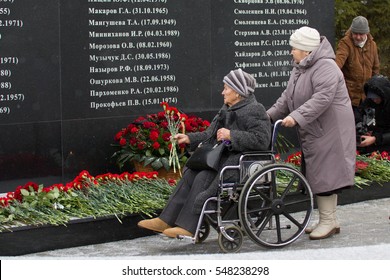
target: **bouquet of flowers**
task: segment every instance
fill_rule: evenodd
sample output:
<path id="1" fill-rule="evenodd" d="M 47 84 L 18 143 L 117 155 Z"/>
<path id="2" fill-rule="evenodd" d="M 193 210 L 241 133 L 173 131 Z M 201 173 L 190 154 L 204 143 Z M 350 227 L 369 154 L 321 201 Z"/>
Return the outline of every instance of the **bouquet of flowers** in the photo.
<path id="1" fill-rule="evenodd" d="M 168 123 L 167 127 L 171 135 L 170 138 L 171 143 L 169 149 L 170 149 L 169 160 L 169 166 L 172 166 L 175 173 L 177 168 L 181 176 L 181 168 L 179 156 L 178 151 L 177 143 L 174 139 L 175 135 L 179 133 L 179 129 L 183 133 L 185 133 L 185 128 L 184 123 L 188 118 L 185 114 L 181 114 L 175 107 L 169 107 L 168 103 L 164 102 L 162 104 L 165 113 L 165 117 Z M 184 148 L 179 147 L 182 153 Z"/>
<path id="2" fill-rule="evenodd" d="M 168 172 L 172 167 L 175 171 L 186 162 L 188 158 L 184 145 L 179 145 L 173 140 L 173 136 L 181 130 L 183 132 L 193 132 L 204 131 L 211 124 L 207 121 L 197 116 L 191 116 L 180 113 L 178 109 L 174 107 L 169 107 L 168 103 L 161 103 L 165 111 L 138 117 L 126 127 L 117 132 L 114 139 L 116 143 L 112 145 L 118 150 L 111 156 L 116 159 L 116 163 L 122 170 L 126 164 L 136 161 L 146 166 L 150 165 L 154 171 L 164 167 Z"/>

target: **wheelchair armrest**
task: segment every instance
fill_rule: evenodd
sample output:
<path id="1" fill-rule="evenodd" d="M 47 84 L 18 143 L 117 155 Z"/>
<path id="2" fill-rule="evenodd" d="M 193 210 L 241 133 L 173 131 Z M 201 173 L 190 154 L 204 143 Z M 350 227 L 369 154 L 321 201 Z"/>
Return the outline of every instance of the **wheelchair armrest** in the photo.
<path id="1" fill-rule="evenodd" d="M 269 160 L 274 161 L 275 156 L 273 151 L 269 150 L 265 150 L 267 151 L 254 151 L 244 152 L 242 153 L 239 162 L 239 164 L 240 166 L 243 161 L 260 161 Z"/>
<path id="2" fill-rule="evenodd" d="M 266 150 L 262 151 L 252 151 L 242 152 L 242 156 L 251 155 L 260 155 L 269 154 L 273 154 L 273 151 L 271 150 Z"/>
<path id="3" fill-rule="evenodd" d="M 231 166 L 227 166 L 223 167 L 223 168 L 220 173 L 219 176 L 221 184 L 222 183 L 224 183 L 224 178 L 223 180 L 225 172 L 230 171 L 228 170 L 239 171 L 240 169 L 240 165 L 233 166 L 233 165 Z"/>
<path id="4" fill-rule="evenodd" d="M 249 152 L 243 152 L 242 155 L 255 155 L 261 152 L 259 151 L 251 151 Z"/>

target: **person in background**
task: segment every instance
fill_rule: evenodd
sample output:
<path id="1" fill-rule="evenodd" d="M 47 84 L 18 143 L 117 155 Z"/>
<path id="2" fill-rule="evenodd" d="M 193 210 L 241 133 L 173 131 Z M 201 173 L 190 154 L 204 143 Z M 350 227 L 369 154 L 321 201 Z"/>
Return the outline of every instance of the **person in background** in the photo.
<path id="1" fill-rule="evenodd" d="M 213 137 L 213 144 L 222 141 L 230 141 L 229 147 L 223 153 L 218 171 L 210 170 L 193 170 L 185 167 L 182 178 L 178 183 L 167 204 L 158 218 L 142 220 L 138 223 L 139 227 L 162 233 L 174 239 L 177 235 L 194 237 L 203 204 L 210 197 L 216 194 L 219 183 L 219 172 L 225 166 L 238 164 L 241 153 L 247 151 L 268 150 L 271 140 L 271 125 L 264 106 L 257 101 L 253 93 L 256 86 L 256 80 L 249 74 L 239 69 L 229 72 L 223 79 L 224 87 L 222 93 L 224 104 L 206 131 L 184 134 L 177 134 L 175 138 L 179 144 L 188 143 L 190 150 L 195 150 L 202 141 Z M 226 180 L 239 179 L 233 176 Z M 216 134 L 212 135 L 215 130 Z"/>
<path id="2" fill-rule="evenodd" d="M 365 83 L 364 90 L 367 97 L 363 102 L 359 108 L 359 113 L 356 118 L 357 128 L 357 132 L 358 150 L 363 154 L 377 151 L 382 152 L 390 152 L 390 82 L 388 78 L 382 75 L 375 75 Z"/>
<path id="3" fill-rule="evenodd" d="M 380 64 L 377 46 L 370 32 L 368 20 L 362 16 L 358 16 L 354 18 L 350 27 L 343 38 L 338 43 L 336 51 L 336 63 L 342 71 L 355 114 L 358 107 L 365 98 L 363 87 L 365 82 L 374 75 L 379 73 Z"/>
<path id="4" fill-rule="evenodd" d="M 331 45 L 326 37 L 320 35 L 316 29 L 305 26 L 295 31 L 290 37 L 289 43 L 292 48 L 293 68 L 286 89 L 271 108 L 266 111 L 273 122 L 282 118 L 282 125 L 286 127 L 297 127 L 298 134 L 302 152 L 302 170 L 309 183 L 317 203 L 319 215 L 319 223 L 306 229 L 312 240 L 323 239 L 340 232 L 340 226 L 336 218 L 337 198 L 343 188 L 348 188 L 354 184 L 356 152 L 356 141 L 354 117 L 350 100 L 342 73 L 335 62 L 335 54 Z"/>

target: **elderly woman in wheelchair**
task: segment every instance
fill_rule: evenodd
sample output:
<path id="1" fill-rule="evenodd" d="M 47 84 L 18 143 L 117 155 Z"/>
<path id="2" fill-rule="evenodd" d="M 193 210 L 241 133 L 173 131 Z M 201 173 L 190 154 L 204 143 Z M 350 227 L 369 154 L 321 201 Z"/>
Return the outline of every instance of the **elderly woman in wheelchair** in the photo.
<path id="1" fill-rule="evenodd" d="M 143 220 L 138 223 L 139 227 L 162 233 L 169 237 L 185 237 L 198 239 L 197 235 L 199 221 L 204 215 L 202 211 L 205 201 L 219 192 L 221 171 L 224 167 L 237 165 L 243 152 L 267 150 L 271 141 L 271 125 L 264 106 L 257 101 L 253 93 L 256 85 L 255 78 L 240 69 L 236 69 L 229 72 L 223 79 L 224 87 L 222 93 L 224 104 L 206 131 L 186 134 L 179 134 L 175 137 L 178 142 L 188 144 L 191 151 L 195 151 L 200 143 L 208 139 L 214 144 L 224 141 L 227 147 L 223 150 L 217 169 L 196 170 L 189 168 L 185 168 L 182 178 L 158 218 Z M 235 176 L 238 181 L 239 173 L 238 169 L 237 172 L 228 172 L 231 174 L 225 180 L 234 181 Z"/>

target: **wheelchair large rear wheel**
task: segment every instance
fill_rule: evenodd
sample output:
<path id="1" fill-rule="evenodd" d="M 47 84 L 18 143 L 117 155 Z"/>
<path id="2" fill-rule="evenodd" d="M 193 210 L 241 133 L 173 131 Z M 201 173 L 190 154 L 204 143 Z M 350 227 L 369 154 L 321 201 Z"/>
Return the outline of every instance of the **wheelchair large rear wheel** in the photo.
<path id="1" fill-rule="evenodd" d="M 305 177 L 297 170 L 287 165 L 281 164 L 271 164 L 261 169 L 251 176 L 245 184 L 240 195 L 239 202 L 239 213 L 241 225 L 248 236 L 255 242 L 260 245 L 271 248 L 285 246 L 295 241 L 303 233 L 309 222 L 313 207 L 313 196 L 309 185 Z"/>

